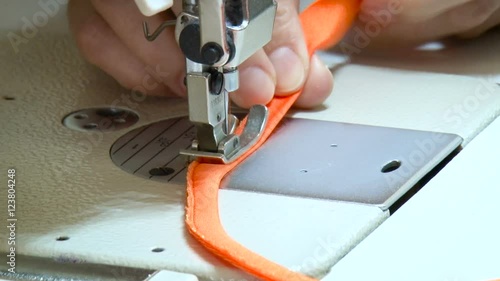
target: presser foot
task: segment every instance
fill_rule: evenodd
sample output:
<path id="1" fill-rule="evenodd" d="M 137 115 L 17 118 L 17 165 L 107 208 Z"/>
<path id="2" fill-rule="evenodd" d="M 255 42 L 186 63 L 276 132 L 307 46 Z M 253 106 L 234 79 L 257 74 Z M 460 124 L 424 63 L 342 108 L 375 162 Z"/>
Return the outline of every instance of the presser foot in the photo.
<path id="1" fill-rule="evenodd" d="M 214 152 L 198 150 L 198 141 L 194 140 L 190 149 L 181 150 L 179 154 L 188 156 L 190 161 L 196 159 L 202 162 L 226 164 L 233 162 L 246 152 L 252 145 L 256 143 L 261 136 L 267 122 L 268 116 L 268 110 L 266 106 L 260 105 L 255 105 L 250 109 L 246 123 L 242 133 L 239 135 L 234 134 L 234 131 L 237 126 L 237 118 L 231 115 L 234 120 L 230 122 L 230 134 L 219 143 L 217 152 Z"/>

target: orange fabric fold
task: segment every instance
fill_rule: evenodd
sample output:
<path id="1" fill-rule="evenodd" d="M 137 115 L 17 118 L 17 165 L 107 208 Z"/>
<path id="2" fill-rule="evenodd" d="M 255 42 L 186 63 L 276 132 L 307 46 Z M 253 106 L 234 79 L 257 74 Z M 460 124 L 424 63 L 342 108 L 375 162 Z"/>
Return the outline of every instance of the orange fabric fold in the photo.
<path id="1" fill-rule="evenodd" d="M 298 92 L 286 97 L 276 97 L 268 104 L 269 118 L 262 136 L 256 144 L 240 158 L 228 165 L 194 162 L 189 165 L 187 177 L 186 223 L 189 231 L 201 244 L 214 254 L 235 266 L 263 280 L 310 281 L 315 279 L 300 273 L 294 272 L 251 251 L 231 238 L 225 231 L 219 219 L 218 204 L 218 193 L 220 182 L 226 174 L 262 145 L 270 135 L 300 94 L 299 90 Z M 338 42 L 348 30 L 355 18 L 359 8 L 360 0 L 318 0 L 306 9 L 300 16 L 310 56 L 318 49 L 329 47 Z M 246 118 L 239 127 L 240 132 L 246 122 Z"/>

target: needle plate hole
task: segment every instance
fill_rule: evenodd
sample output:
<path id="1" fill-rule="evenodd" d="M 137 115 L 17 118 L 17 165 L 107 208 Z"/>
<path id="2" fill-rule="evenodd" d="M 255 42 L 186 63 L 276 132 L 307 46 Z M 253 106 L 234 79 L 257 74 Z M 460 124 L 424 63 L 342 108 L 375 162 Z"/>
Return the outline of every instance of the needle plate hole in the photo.
<path id="1" fill-rule="evenodd" d="M 66 241 L 70 239 L 68 236 L 60 236 L 56 238 L 56 241 Z"/>
<path id="2" fill-rule="evenodd" d="M 384 165 L 381 170 L 382 173 L 388 173 L 397 170 L 401 165 L 401 161 L 397 160 L 392 160 Z"/>
<path id="3" fill-rule="evenodd" d="M 100 107 L 98 108 L 88 108 L 75 111 L 65 116 L 62 121 L 63 125 L 71 129 L 84 132 L 98 130 L 101 132 L 114 131 L 129 127 L 135 124 L 139 119 L 138 114 L 126 108 L 106 107 Z"/>
<path id="4" fill-rule="evenodd" d="M 96 110 L 97 115 L 101 116 L 102 117 L 117 117 L 124 114 L 125 112 L 126 111 L 116 108 L 108 107 L 110 108 L 101 108 Z"/>
<path id="5" fill-rule="evenodd" d="M 156 247 L 150 250 L 155 253 L 160 253 L 164 251 L 165 249 L 160 247 Z"/>
<path id="6" fill-rule="evenodd" d="M 88 123 L 84 125 L 83 124 L 83 128 L 88 130 L 92 130 L 97 128 L 99 126 L 95 123 Z"/>
<path id="7" fill-rule="evenodd" d="M 166 176 L 174 173 L 175 171 L 175 170 L 169 167 L 157 167 L 159 168 L 154 168 L 149 171 L 149 174 L 152 176 Z"/>

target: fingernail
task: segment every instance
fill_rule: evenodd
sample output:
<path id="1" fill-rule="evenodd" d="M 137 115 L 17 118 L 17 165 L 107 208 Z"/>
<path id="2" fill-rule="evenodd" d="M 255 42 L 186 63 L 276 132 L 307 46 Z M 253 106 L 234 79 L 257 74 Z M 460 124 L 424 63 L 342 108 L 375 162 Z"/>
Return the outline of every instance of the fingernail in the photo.
<path id="1" fill-rule="evenodd" d="M 279 93 L 287 93 L 292 92 L 299 89 L 303 85 L 305 78 L 305 67 L 302 61 L 296 53 L 287 47 L 282 47 L 273 51 L 269 57 L 275 69 L 277 77 L 277 81 L 276 90 Z"/>
<path id="2" fill-rule="evenodd" d="M 267 104 L 273 96 L 275 88 L 275 83 L 273 78 L 265 71 L 259 67 L 253 66 L 241 70 L 240 75 L 240 86 L 238 91 L 232 95 L 231 94 L 232 98 L 239 106 L 247 108 L 255 104 Z"/>
<path id="3" fill-rule="evenodd" d="M 317 54 L 313 54 L 311 57 L 310 67 L 314 67 L 323 68 L 323 71 L 327 72 L 331 74 L 331 72 L 330 67 L 321 60 Z"/>

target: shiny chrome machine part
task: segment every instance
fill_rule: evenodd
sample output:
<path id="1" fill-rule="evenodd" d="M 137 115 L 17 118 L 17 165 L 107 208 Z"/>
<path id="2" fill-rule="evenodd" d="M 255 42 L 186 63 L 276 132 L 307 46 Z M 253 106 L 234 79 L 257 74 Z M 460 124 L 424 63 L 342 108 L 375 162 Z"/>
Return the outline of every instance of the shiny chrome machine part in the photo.
<path id="1" fill-rule="evenodd" d="M 270 41 L 273 28 L 276 9 L 276 3 L 272 0 L 184 0 L 182 12 L 174 22 L 165 22 L 150 35 L 146 22 L 144 26 L 145 37 L 152 42 L 164 28 L 175 24 L 175 33 L 177 41 L 186 58 L 186 82 L 189 106 L 189 118 L 197 130 L 196 137 L 189 148 L 181 151 L 181 154 L 200 158 L 204 161 L 222 163 L 230 163 L 239 157 L 259 138 L 267 120 L 267 109 L 262 105 L 254 106 L 250 111 L 244 131 L 238 136 L 234 132 L 239 120 L 229 112 L 229 92 L 236 91 L 239 87 L 238 66 Z"/>

